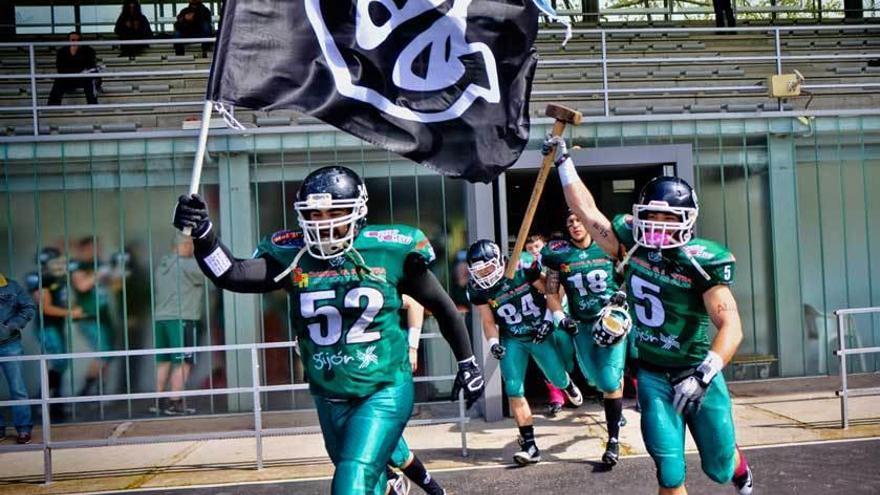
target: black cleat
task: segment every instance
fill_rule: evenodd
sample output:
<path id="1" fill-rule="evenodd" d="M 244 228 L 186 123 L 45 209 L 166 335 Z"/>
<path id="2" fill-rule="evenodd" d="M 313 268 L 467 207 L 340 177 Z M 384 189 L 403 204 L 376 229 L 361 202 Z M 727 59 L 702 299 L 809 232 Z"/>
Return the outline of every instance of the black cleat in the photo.
<path id="1" fill-rule="evenodd" d="M 557 414 L 563 409 L 563 405 L 558 403 L 549 403 L 548 405 L 547 412 L 547 416 L 551 418 L 556 417 Z"/>
<path id="2" fill-rule="evenodd" d="M 578 407 L 582 405 L 584 400 L 581 392 L 572 380 L 570 380 L 569 386 L 563 390 L 568 400 L 574 407 Z"/>
<path id="3" fill-rule="evenodd" d="M 752 473 L 750 467 L 747 467 L 747 471 L 743 475 L 738 477 L 734 475 L 732 482 L 737 490 L 737 495 L 752 495 L 753 481 Z"/>
<path id="4" fill-rule="evenodd" d="M 608 441 L 606 445 L 606 449 L 602 456 L 602 462 L 609 467 L 617 464 L 619 457 L 619 442 L 615 439 L 613 439 Z"/>
<path id="5" fill-rule="evenodd" d="M 514 454 L 513 458 L 516 463 L 521 466 L 538 463 L 541 459 L 540 452 L 535 443 L 533 442 L 526 442 L 519 438 L 518 442 L 522 450 Z"/>

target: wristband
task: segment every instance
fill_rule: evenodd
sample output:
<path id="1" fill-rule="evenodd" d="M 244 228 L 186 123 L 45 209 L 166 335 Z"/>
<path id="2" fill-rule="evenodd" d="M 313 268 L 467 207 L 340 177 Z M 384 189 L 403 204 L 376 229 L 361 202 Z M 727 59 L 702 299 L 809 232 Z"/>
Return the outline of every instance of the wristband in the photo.
<path id="1" fill-rule="evenodd" d="M 488 339 L 488 344 L 490 349 L 495 345 L 496 345 L 500 344 L 499 339 L 494 337 Z"/>
<path id="2" fill-rule="evenodd" d="M 410 327 L 408 330 L 408 344 L 411 349 L 418 349 L 420 341 L 421 328 L 415 327 Z"/>
<path id="3" fill-rule="evenodd" d="M 552 313 L 552 320 L 554 324 L 558 326 L 561 322 L 563 320 L 567 317 L 566 316 L 564 312 L 560 310 L 557 310 Z"/>
<path id="4" fill-rule="evenodd" d="M 573 163 L 570 157 L 566 155 L 562 155 L 564 159 L 562 164 L 557 165 L 557 168 L 561 183 L 563 187 L 573 184 L 580 179 Z"/>

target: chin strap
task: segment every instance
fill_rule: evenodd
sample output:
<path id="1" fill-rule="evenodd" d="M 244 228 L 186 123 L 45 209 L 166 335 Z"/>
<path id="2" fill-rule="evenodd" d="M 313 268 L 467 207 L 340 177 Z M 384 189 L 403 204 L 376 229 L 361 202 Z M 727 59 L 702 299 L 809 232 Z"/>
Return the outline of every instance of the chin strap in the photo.
<path id="1" fill-rule="evenodd" d="M 297 254 L 294 258 L 291 264 L 281 273 L 273 279 L 276 283 L 283 279 L 289 274 L 296 269 L 299 261 L 302 257 L 307 251 L 307 247 L 303 247 Z"/>
<path id="2" fill-rule="evenodd" d="M 682 246 L 681 250 L 682 249 L 686 256 L 697 271 L 703 276 L 706 281 L 711 281 L 711 276 L 706 272 L 695 258 L 686 250 Z"/>
<path id="3" fill-rule="evenodd" d="M 632 256 L 635 252 L 640 246 L 636 243 L 630 250 L 625 253 L 621 261 L 617 266 L 616 271 L 618 275 L 623 275 L 625 268 Z"/>

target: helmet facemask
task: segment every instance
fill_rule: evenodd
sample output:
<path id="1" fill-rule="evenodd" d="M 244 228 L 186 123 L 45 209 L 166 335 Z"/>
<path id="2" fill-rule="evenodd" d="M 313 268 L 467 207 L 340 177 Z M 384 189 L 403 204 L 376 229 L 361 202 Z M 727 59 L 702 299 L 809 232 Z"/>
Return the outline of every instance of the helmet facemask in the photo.
<path id="1" fill-rule="evenodd" d="M 618 292 L 607 305 L 602 308 L 595 323 L 592 330 L 594 341 L 601 346 L 610 346 L 619 342 L 625 338 L 631 329 L 632 325 L 632 320 L 628 310 L 628 305 L 617 296 L 623 294 Z"/>
<path id="2" fill-rule="evenodd" d="M 360 190 L 358 197 L 350 199 L 334 199 L 330 193 L 321 193 L 309 194 L 304 201 L 296 201 L 293 206 L 297 213 L 299 223 L 304 235 L 304 240 L 308 251 L 313 257 L 324 260 L 332 259 L 341 256 L 351 249 L 355 238 L 359 230 L 364 225 L 367 212 L 367 195 L 366 190 L 363 186 L 359 186 Z M 311 219 L 311 213 L 316 210 L 348 210 L 349 213 L 337 217 L 317 220 Z"/>
<path id="3" fill-rule="evenodd" d="M 666 201 L 652 201 L 647 204 L 634 204 L 633 209 L 633 223 L 634 239 L 638 245 L 653 249 L 668 249 L 683 246 L 691 240 L 698 215 L 698 209 L 689 207 L 670 207 Z M 659 213 L 675 215 L 680 221 L 663 221 L 651 220 L 647 218 L 650 213 Z"/>
<path id="4" fill-rule="evenodd" d="M 500 257 L 494 257 L 487 261 L 481 260 L 472 262 L 468 264 L 468 269 L 471 279 L 478 288 L 485 289 L 489 289 L 496 285 L 502 278 L 504 274 L 504 267 Z"/>

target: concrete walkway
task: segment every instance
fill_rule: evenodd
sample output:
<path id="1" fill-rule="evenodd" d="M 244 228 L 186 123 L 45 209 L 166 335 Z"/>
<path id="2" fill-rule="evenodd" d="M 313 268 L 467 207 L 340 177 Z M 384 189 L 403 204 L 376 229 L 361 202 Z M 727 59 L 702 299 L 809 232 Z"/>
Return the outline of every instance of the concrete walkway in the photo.
<path id="1" fill-rule="evenodd" d="M 236 439 L 57 450 L 53 452 L 55 480 L 50 486 L 42 484 L 42 451 L 0 453 L 0 493 L 31 494 L 71 493 L 271 480 L 285 480 L 330 476 L 332 471 L 319 433 L 264 438 L 265 470 L 255 470 L 255 443 L 253 439 Z M 880 396 L 850 399 L 851 426 L 847 431 L 839 428 L 839 401 L 833 395 L 836 378 L 782 380 L 735 384 L 731 388 L 734 397 L 738 442 L 744 446 L 871 437 L 880 437 Z M 468 439 L 469 457 L 461 458 L 459 433 L 456 424 L 409 427 L 404 435 L 431 470 L 508 463 L 517 449 L 515 428 L 511 419 L 490 424 L 475 419 L 470 425 Z M 544 459 L 561 462 L 598 460 L 604 447 L 605 433 L 603 414 L 599 403 L 589 403 L 576 410 L 567 410 L 554 419 L 536 417 L 536 431 Z M 212 430 L 223 431 L 248 427 L 249 418 L 242 416 L 230 418 L 208 418 L 60 427 L 58 436 L 86 438 L 104 435 L 131 436 Z M 638 426 L 639 416 L 630 403 L 624 413 L 629 423 L 621 432 L 622 455 L 640 455 L 645 453 Z M 314 420 L 307 412 L 267 414 L 267 422 L 303 425 Z M 852 387 L 880 386 L 880 374 L 852 377 Z"/>

